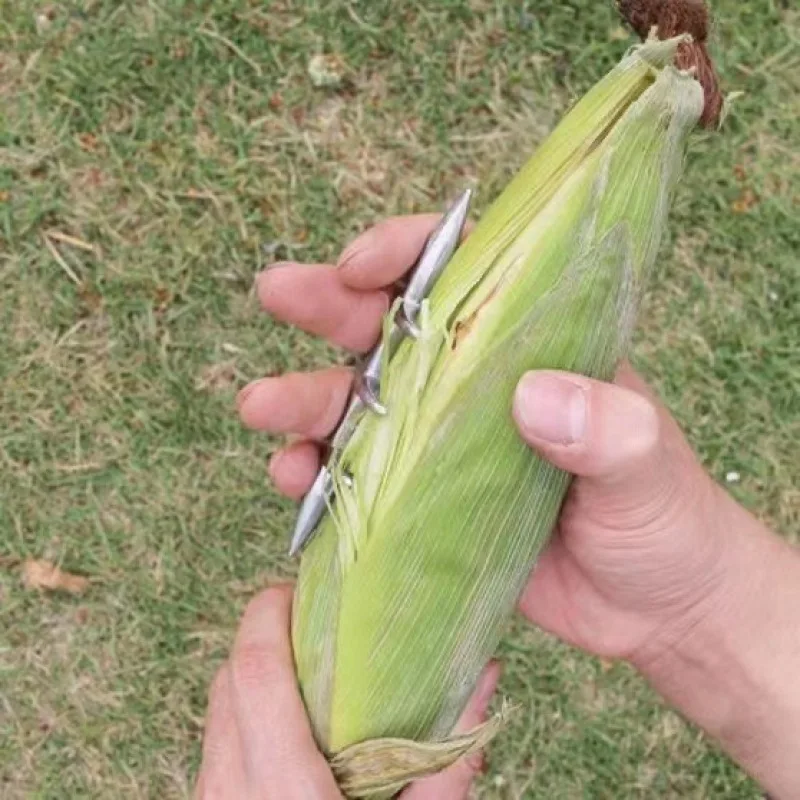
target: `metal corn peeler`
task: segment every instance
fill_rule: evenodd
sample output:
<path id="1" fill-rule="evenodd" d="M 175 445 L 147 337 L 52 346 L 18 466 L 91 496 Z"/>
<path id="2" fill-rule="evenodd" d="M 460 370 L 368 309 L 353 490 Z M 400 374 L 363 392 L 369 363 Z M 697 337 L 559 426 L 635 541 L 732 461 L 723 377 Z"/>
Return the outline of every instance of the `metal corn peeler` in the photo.
<path id="1" fill-rule="evenodd" d="M 420 334 L 417 322 L 422 303 L 428 296 L 456 250 L 467 219 L 473 190 L 464 191 L 448 209 L 428 239 L 411 273 L 389 333 L 370 353 L 356 374 L 353 393 L 346 411 L 331 440 L 331 459 L 335 459 L 350 439 L 365 409 L 379 415 L 386 415 L 389 411 L 381 402 L 380 393 L 381 371 L 385 358 L 391 358 L 401 341 L 408 337 L 416 339 Z M 296 556 L 311 538 L 328 507 L 334 500 L 333 478 L 329 466 L 323 465 L 309 491 L 301 502 L 290 545 L 289 556 Z"/>

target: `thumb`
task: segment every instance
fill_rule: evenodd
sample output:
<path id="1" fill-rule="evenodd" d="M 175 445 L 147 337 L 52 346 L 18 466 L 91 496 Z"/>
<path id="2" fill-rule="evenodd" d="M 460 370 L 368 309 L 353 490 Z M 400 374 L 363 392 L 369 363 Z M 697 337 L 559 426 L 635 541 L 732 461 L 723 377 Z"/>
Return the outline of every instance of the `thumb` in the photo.
<path id="1" fill-rule="evenodd" d="M 586 479 L 596 487 L 611 490 L 619 486 L 629 496 L 652 485 L 666 455 L 662 437 L 660 415 L 649 399 L 630 389 L 565 372 L 538 371 L 525 374 L 518 384 L 514 399 L 513 414 L 523 439 L 543 457 L 556 466 Z"/>
<path id="2" fill-rule="evenodd" d="M 461 800 L 467 797 L 471 785 L 476 776 L 483 770 L 484 759 L 481 752 L 462 758 L 451 766 L 439 773 L 415 782 L 399 796 L 404 800 Z M 491 661 L 481 674 L 474 692 L 455 728 L 455 733 L 466 733 L 485 721 L 487 710 L 502 670 L 498 661 Z"/>

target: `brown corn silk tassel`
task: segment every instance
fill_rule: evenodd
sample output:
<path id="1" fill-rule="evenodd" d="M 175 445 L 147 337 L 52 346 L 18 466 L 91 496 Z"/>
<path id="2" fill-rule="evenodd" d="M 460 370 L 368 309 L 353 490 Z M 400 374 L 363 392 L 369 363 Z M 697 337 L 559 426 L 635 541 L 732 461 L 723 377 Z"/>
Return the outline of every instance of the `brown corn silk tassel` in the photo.
<path id="1" fill-rule="evenodd" d="M 658 39 L 667 39 L 683 34 L 690 34 L 694 41 L 681 44 L 674 63 L 679 69 L 688 70 L 693 69 L 705 95 L 705 106 L 700 122 L 705 128 L 716 128 L 719 124 L 724 101 L 715 69 L 707 48 L 707 41 L 711 25 L 709 12 L 704 0 L 618 0 L 618 9 L 625 20 L 642 39 L 647 39 L 653 29 L 657 29 Z"/>

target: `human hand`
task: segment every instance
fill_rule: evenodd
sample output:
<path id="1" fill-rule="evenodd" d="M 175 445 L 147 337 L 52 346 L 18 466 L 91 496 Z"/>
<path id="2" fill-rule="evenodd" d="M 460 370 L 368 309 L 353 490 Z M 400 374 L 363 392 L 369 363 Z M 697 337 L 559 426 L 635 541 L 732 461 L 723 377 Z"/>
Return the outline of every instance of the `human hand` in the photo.
<path id="1" fill-rule="evenodd" d="M 622 364 L 612 384 L 560 372 L 529 373 L 520 380 L 514 399 L 513 414 L 523 438 L 547 460 L 577 476 L 568 494 L 552 540 L 541 557 L 521 598 L 520 609 L 529 619 L 568 642 L 600 656 L 632 660 L 657 658 L 661 651 L 674 647 L 685 633 L 712 608 L 724 582 L 726 540 L 720 524 L 722 507 L 732 504 L 698 462 L 676 422 L 627 363 Z"/>
<path id="2" fill-rule="evenodd" d="M 714 597 L 721 570 L 724 532 L 719 529 L 717 507 L 726 499 L 698 463 L 675 422 L 655 400 L 629 366 L 621 367 L 614 385 L 564 373 L 540 372 L 522 378 L 514 403 L 514 415 L 523 436 L 544 458 L 576 475 L 553 540 L 543 554 L 522 597 L 521 610 L 529 618 L 566 641 L 604 657 L 634 659 L 643 647 L 669 646 Z M 346 348 L 363 352 L 374 344 L 390 301 L 390 287 L 408 270 L 438 218 L 435 214 L 385 220 L 355 240 L 344 252 L 337 266 L 281 263 L 259 275 L 258 292 L 262 306 L 274 316 Z M 269 471 L 278 489 L 293 498 L 301 498 L 312 482 L 321 461 L 317 441 L 331 433 L 341 415 L 351 387 L 352 371 L 337 367 L 306 374 L 288 374 L 255 382 L 243 389 L 238 399 L 242 420 L 252 428 L 300 437 L 274 454 Z"/>
<path id="3" fill-rule="evenodd" d="M 329 800 L 342 797 L 325 759 L 317 748 L 296 683 L 290 639 L 291 586 L 278 586 L 264 591 L 251 602 L 242 620 L 229 661 L 219 670 L 212 685 L 205 730 L 202 765 L 195 793 L 197 800 Z M 439 774 L 414 783 L 401 794 L 402 800 L 457 800 L 466 796 L 474 776 L 481 768 L 480 754 L 463 759 Z M 457 726 L 460 732 L 468 731 L 483 721 L 499 675 L 498 665 L 490 664 L 484 672 L 470 701 Z"/>

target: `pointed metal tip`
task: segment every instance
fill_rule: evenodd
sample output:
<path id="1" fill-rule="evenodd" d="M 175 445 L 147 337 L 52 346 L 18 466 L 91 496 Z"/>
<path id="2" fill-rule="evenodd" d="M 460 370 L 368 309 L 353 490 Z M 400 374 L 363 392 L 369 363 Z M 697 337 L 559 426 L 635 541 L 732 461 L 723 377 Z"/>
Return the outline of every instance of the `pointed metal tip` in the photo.
<path id="1" fill-rule="evenodd" d="M 296 557 L 301 551 L 313 532 L 314 528 L 309 523 L 308 515 L 303 513 L 303 506 L 301 506 L 301 510 L 298 516 L 292 536 L 288 553 L 291 558 Z"/>
<path id="2" fill-rule="evenodd" d="M 371 411 L 379 416 L 385 416 L 388 412 L 388 408 L 380 401 L 380 380 L 376 377 L 363 374 L 356 379 L 355 386 L 356 393 L 363 405 Z"/>
<path id="3" fill-rule="evenodd" d="M 289 556 L 294 557 L 299 554 L 302 549 L 312 536 L 327 508 L 329 498 L 332 492 L 332 479 L 327 468 L 322 467 L 314 483 L 300 505 L 289 548 Z"/>
<path id="4" fill-rule="evenodd" d="M 470 187 L 471 188 L 467 188 L 461 192 L 454 204 L 455 205 L 459 203 L 464 202 L 468 204 L 470 203 L 474 193 L 474 189 Z"/>
<path id="5" fill-rule="evenodd" d="M 474 192 L 473 188 L 468 188 L 461 192 L 445 213 L 445 217 L 453 220 L 460 232 L 466 223 Z"/>
<path id="6" fill-rule="evenodd" d="M 473 196 L 473 189 L 467 188 L 459 194 L 443 215 L 439 228 L 432 238 L 443 242 L 450 256 L 457 247 L 462 235 L 468 217 Z"/>
<path id="7" fill-rule="evenodd" d="M 447 210 L 429 238 L 412 275 L 403 298 L 403 313 L 408 323 L 414 324 L 422 302 L 430 293 L 434 285 L 458 248 L 467 219 L 472 196 L 472 189 L 465 189 Z"/>

